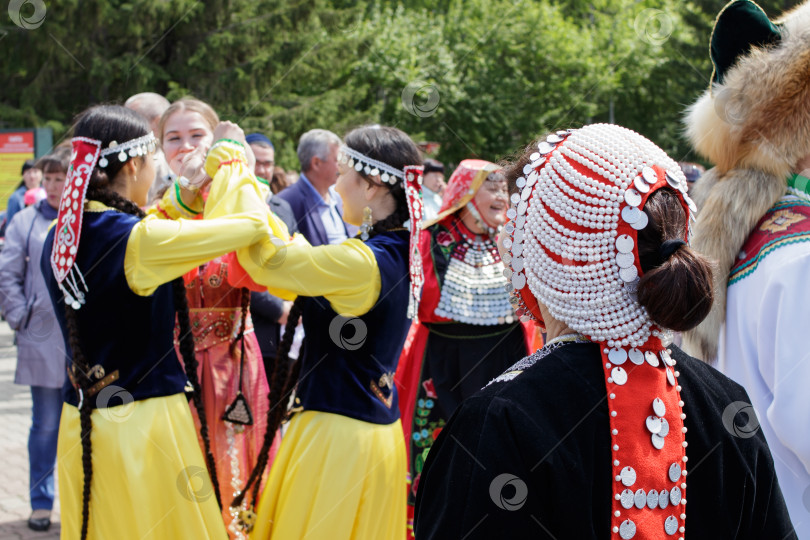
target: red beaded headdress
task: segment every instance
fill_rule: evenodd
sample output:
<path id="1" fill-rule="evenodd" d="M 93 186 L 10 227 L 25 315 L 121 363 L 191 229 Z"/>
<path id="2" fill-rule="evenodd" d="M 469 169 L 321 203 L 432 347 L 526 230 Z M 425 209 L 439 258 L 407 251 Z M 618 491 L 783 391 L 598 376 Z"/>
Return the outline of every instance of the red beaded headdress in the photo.
<path id="1" fill-rule="evenodd" d="M 653 143 L 636 133 L 618 126 L 599 124 L 577 130 L 557 132 L 541 142 L 517 182 L 518 192 L 512 196 L 513 207 L 508 211 L 506 273 L 519 297 L 519 313 L 541 321 L 538 302 L 542 303 L 552 316 L 600 345 L 610 413 L 613 478 L 612 538 L 660 538 L 683 533 L 685 516 L 685 435 L 683 407 L 674 361 L 666 347 L 671 340 L 668 330 L 658 327 L 639 303 L 635 294 L 642 271 L 638 250 L 638 232 L 649 223 L 643 207 L 650 195 L 661 188 L 671 189 L 680 200 L 688 219 L 684 241 L 688 241 L 688 222 L 695 205 L 687 195 L 686 180 L 678 165 Z"/>
<path id="2" fill-rule="evenodd" d="M 76 263 L 83 218 L 85 197 L 92 172 L 97 165 L 103 169 L 109 165 L 107 156 L 115 154 L 115 159 L 123 163 L 131 157 L 142 156 L 154 151 L 156 144 L 155 136 L 151 133 L 118 145 L 114 140 L 106 149 L 101 150 L 101 141 L 84 137 L 73 137 L 72 142 L 73 151 L 64 187 L 58 213 L 53 248 L 51 255 L 51 265 L 58 285 L 65 296 L 65 302 L 77 311 L 84 304 L 87 286 L 83 276 Z"/>

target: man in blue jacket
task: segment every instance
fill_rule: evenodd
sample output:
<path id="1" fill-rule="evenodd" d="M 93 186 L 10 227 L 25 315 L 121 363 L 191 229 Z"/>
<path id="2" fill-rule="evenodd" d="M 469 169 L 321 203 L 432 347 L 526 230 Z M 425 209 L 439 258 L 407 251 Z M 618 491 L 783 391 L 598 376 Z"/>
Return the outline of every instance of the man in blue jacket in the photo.
<path id="1" fill-rule="evenodd" d="M 342 140 L 330 130 L 314 129 L 303 134 L 300 139 L 297 152 L 301 168 L 300 180 L 276 195 L 290 204 L 300 233 L 314 246 L 340 243 L 349 237 L 350 233 L 342 219 L 342 204 L 334 188 L 338 175 L 337 154 Z"/>

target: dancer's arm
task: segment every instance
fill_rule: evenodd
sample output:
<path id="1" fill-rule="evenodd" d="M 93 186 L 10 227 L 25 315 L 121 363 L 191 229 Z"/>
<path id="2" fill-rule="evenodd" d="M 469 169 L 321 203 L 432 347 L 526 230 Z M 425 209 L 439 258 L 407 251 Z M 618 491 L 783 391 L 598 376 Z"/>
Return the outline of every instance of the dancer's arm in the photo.
<path id="1" fill-rule="evenodd" d="M 270 293 L 284 299 L 291 300 L 298 296 L 325 296 L 336 312 L 357 316 L 365 313 L 373 307 L 379 297 L 381 286 L 380 274 L 376 259 L 370 248 L 358 239 L 350 239 L 338 245 L 311 246 L 301 235 L 295 235 L 291 240 L 283 222 L 269 210 L 263 198 L 257 197 L 256 190 L 242 194 L 233 192 L 225 183 L 215 183 L 211 188 L 205 210 L 205 219 L 218 219 L 223 216 L 238 215 L 247 207 L 262 211 L 272 234 L 248 245 L 244 244 L 235 249 L 240 264 L 255 282 L 268 288 Z M 221 155 L 211 152 L 206 163 L 208 175 L 221 174 L 225 161 L 221 161 Z M 230 169 L 232 174 L 241 174 L 256 184 L 255 177 L 247 170 L 243 168 L 238 170 Z"/>
<path id="2" fill-rule="evenodd" d="M 211 150 L 208 156 L 214 156 L 217 163 L 212 175 L 212 191 L 228 193 L 229 197 L 238 202 L 239 212 L 221 214 L 214 219 L 199 220 L 179 219 L 161 219 L 155 215 L 149 215 L 134 227 L 129 237 L 124 263 L 126 276 L 131 289 L 138 294 L 149 295 L 159 286 L 216 257 L 248 245 L 268 236 L 266 204 L 261 200 L 261 192 L 247 166 L 247 159 L 243 148 L 237 143 L 222 143 Z M 215 213 L 215 201 L 211 208 L 211 213 Z"/>

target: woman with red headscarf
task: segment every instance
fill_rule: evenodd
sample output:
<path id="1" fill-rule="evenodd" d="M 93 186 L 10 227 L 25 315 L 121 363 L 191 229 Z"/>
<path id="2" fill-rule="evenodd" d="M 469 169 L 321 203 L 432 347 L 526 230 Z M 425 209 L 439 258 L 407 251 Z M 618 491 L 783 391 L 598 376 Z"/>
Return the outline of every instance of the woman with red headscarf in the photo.
<path id="1" fill-rule="evenodd" d="M 396 381 L 400 392 L 400 408 L 409 456 L 409 529 L 412 528 L 412 510 L 423 464 L 435 438 L 460 403 L 526 354 L 533 335 L 533 325 L 521 325 L 510 303 L 503 263 L 496 247 L 496 237 L 505 221 L 509 203 L 506 178 L 495 164 L 481 160 L 463 160 L 449 180 L 438 216 L 425 224 L 420 243 L 425 278 L 418 321 L 413 324 L 396 373 Z"/>

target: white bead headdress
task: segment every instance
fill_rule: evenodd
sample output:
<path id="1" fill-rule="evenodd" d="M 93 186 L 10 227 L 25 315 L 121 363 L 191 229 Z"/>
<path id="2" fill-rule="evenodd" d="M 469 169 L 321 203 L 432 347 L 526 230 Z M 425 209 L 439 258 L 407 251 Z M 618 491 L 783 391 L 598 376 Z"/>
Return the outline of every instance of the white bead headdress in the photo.
<path id="1" fill-rule="evenodd" d="M 100 158 L 97 165 L 102 168 L 106 168 L 109 162 L 106 156 L 116 153 L 118 161 L 122 163 L 133 157 L 143 156 L 155 151 L 157 146 L 157 140 L 153 133 L 150 131 L 147 135 L 119 144 L 115 141 L 110 142 L 109 147 L 100 151 Z"/>
<path id="2" fill-rule="evenodd" d="M 599 124 L 572 131 L 557 132 L 539 144 L 517 185 L 521 192 L 512 195 L 507 232 L 512 233 L 504 244 L 509 248 L 507 276 L 518 291 L 528 286 L 532 296 L 545 305 L 552 316 L 592 339 L 613 346 L 642 346 L 657 329 L 637 300 L 636 293 L 641 268 L 636 245 L 638 231 L 648 225 L 643 203 L 659 181 L 674 188 L 693 212 L 695 206 L 686 194 L 686 180 L 678 165 L 661 150 L 639 134 L 618 126 Z M 523 313 L 531 316 L 522 294 Z"/>
<path id="3" fill-rule="evenodd" d="M 340 148 L 338 158 L 340 162 L 352 167 L 358 172 L 363 172 L 367 175 L 374 176 L 379 176 L 382 181 L 389 184 L 394 184 L 398 181 L 404 181 L 405 175 L 403 171 L 390 166 L 384 163 L 369 157 L 344 145 Z"/>

